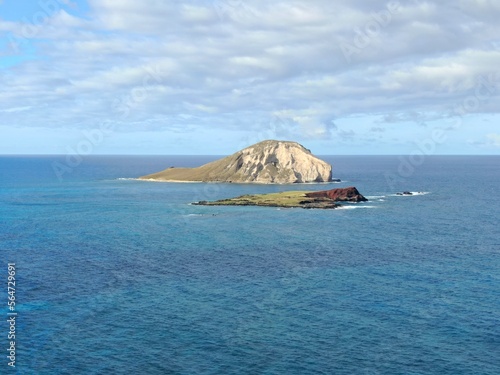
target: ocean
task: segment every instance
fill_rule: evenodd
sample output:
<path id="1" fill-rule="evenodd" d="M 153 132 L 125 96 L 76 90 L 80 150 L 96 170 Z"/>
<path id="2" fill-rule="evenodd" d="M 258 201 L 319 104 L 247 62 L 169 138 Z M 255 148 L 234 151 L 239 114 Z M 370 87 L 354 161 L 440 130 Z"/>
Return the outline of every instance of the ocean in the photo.
<path id="1" fill-rule="evenodd" d="M 133 179 L 171 166 L 195 166 L 218 158 L 214 156 L 90 156 L 68 161 L 65 156 L 0 156 L 0 164 L 0 310 L 1 374 L 303 374 L 500 374 L 500 156 L 430 156 L 420 159 L 392 156 L 322 156 L 334 166 L 334 175 L 342 183 L 298 185 L 259 185 L 145 182 Z M 322 190 L 353 185 L 370 201 L 345 205 L 342 209 L 328 210 L 195 206 L 190 202 L 296 189 Z M 15 263 L 15 310 L 8 310 L 8 263 Z M 15 367 L 8 366 L 11 341 L 15 341 Z M 13 324 L 7 321 L 15 311 L 15 340 L 7 339 Z M 403 190 L 418 193 L 410 196 L 398 196 Z"/>

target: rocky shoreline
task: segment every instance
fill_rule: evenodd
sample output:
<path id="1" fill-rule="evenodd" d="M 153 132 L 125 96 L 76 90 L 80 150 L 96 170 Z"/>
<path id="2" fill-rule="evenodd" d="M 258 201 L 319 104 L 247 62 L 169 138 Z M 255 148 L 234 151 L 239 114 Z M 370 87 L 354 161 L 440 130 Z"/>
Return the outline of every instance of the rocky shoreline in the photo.
<path id="1" fill-rule="evenodd" d="M 341 188 L 315 192 L 297 191 L 291 191 L 276 193 L 248 195 L 214 201 L 201 201 L 192 203 L 193 205 L 212 206 L 257 206 L 268 207 L 291 208 L 318 209 L 334 209 L 342 206 L 338 202 L 363 202 L 368 200 L 354 187 Z"/>

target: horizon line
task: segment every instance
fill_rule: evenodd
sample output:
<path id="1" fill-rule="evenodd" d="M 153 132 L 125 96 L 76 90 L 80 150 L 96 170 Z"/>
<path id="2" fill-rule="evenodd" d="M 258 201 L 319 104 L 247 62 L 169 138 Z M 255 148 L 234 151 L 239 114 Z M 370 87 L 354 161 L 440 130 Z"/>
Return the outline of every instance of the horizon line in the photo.
<path id="1" fill-rule="evenodd" d="M 93 154 L 85 155 L 64 153 L 66 154 L 39 153 L 33 154 L 25 153 L 0 154 L 0 157 L 7 156 L 62 156 L 60 157 L 69 156 L 79 156 L 83 158 L 91 157 L 114 156 L 163 156 L 209 156 L 222 157 L 231 155 L 233 154 L 119 154 L 121 153 L 113 154 Z M 312 154 L 315 156 L 411 156 L 411 154 L 401 154 L 396 154 Z M 500 154 L 428 154 L 430 155 L 423 154 L 422 156 L 428 157 L 437 156 L 500 156 Z"/>

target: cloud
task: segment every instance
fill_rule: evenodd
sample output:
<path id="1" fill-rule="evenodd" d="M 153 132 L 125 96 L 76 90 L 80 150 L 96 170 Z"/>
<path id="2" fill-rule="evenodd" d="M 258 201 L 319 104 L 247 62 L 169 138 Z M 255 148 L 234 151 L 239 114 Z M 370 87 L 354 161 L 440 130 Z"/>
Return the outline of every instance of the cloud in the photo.
<path id="1" fill-rule="evenodd" d="M 281 133 L 281 135 L 286 135 L 290 138 L 299 138 L 309 140 L 313 139 L 320 140 L 324 140 L 331 139 L 332 133 L 337 130 L 337 126 L 327 115 L 327 113 L 320 108 L 307 108 L 309 109 L 297 110 L 291 109 L 276 111 L 273 114 L 273 127 L 280 130 L 275 133 Z M 288 129 L 285 133 L 284 129 Z"/>
<path id="2" fill-rule="evenodd" d="M 492 145 L 495 147 L 500 147 L 500 134 L 488 134 L 487 137 L 488 140 L 490 145 Z"/>
<path id="3" fill-rule="evenodd" d="M 450 110 L 477 94 L 478 77 L 487 77 L 498 71 L 500 64 L 500 49 L 491 47 L 498 42 L 500 8 L 492 1 L 400 1 L 398 9 L 387 18 L 388 5 L 386 1 L 266 1 L 260 0 L 244 1 L 225 0 L 180 2 L 150 1 L 145 4 L 136 1 L 90 0 L 88 12 L 77 13 L 74 6 L 64 5 L 47 15 L 46 23 L 34 24 L 30 15 L 21 20 L 0 21 L 5 43 L 2 55 L 31 57 L 9 67 L 2 79 L 0 90 L 0 125 L 63 128 L 92 128 L 102 121 L 111 120 L 118 123 L 116 132 L 138 129 L 150 131 L 166 130 L 192 132 L 202 129 L 217 131 L 245 130 L 263 134 L 310 140 L 355 139 L 359 131 L 338 126 L 343 119 L 363 115 L 376 116 L 383 119 L 368 131 L 381 133 L 390 125 L 411 122 L 424 126 L 429 122 L 449 117 Z M 493 80 L 489 90 L 483 90 L 478 105 L 466 113 L 499 113 L 500 107 L 498 80 Z M 343 43 L 355 43 L 357 37 L 368 41 L 348 62 L 341 48 Z M 13 49 L 12 40 L 18 42 L 17 51 Z M 25 107 L 31 110 L 15 111 L 11 109 Z M 30 27 L 36 31 L 27 34 Z"/>
<path id="4" fill-rule="evenodd" d="M 410 111 L 403 113 L 392 113 L 384 115 L 382 119 L 381 123 L 397 123 L 412 122 L 424 127 L 427 126 L 427 121 L 432 121 L 430 120 L 436 119 L 436 114 L 424 113 L 414 111 L 410 109 Z"/>
<path id="5" fill-rule="evenodd" d="M 29 110 L 33 107 L 29 106 L 25 106 L 23 107 L 17 107 L 9 108 L 1 110 L 0 111 L 1 112 L 7 113 L 20 112 Z"/>
<path id="6" fill-rule="evenodd" d="M 341 130 L 337 133 L 340 138 L 346 140 L 350 140 L 354 139 L 357 135 L 353 130 Z"/>

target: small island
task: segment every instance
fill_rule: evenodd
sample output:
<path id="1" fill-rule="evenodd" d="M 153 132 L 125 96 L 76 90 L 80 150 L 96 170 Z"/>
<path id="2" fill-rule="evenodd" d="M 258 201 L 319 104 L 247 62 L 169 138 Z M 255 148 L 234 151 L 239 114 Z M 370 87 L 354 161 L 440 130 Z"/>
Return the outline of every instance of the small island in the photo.
<path id="1" fill-rule="evenodd" d="M 191 203 L 195 205 L 214 206 L 259 206 L 270 207 L 293 208 L 316 209 L 334 209 L 342 206 L 336 202 L 362 202 L 368 200 L 354 187 L 348 187 L 321 191 L 312 192 L 300 191 L 291 191 L 265 194 L 245 195 L 234 198 L 225 199 L 214 201 L 202 201 Z"/>
<path id="2" fill-rule="evenodd" d="M 332 166 L 326 162 L 313 155 L 310 150 L 296 142 L 271 140 L 267 140 L 255 144 L 226 157 L 195 168 L 183 168 L 171 167 L 159 172 L 140 177 L 138 179 L 150 181 L 185 182 L 210 182 L 233 183 L 282 184 L 300 183 L 339 182 L 339 179 L 332 179 Z"/>

